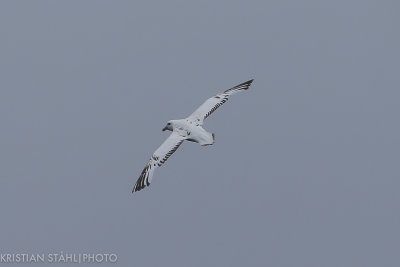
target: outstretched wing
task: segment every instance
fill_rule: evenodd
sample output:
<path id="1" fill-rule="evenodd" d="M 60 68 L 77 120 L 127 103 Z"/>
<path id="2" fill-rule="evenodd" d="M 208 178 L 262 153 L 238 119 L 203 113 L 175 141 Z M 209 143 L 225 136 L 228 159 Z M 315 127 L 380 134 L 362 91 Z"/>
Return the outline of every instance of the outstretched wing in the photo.
<path id="1" fill-rule="evenodd" d="M 216 95 L 216 96 L 212 97 L 208 99 L 196 110 L 187 118 L 195 122 L 196 122 L 200 125 L 202 125 L 204 120 L 210 115 L 219 107 L 227 101 L 228 101 L 230 95 L 231 95 L 242 90 L 247 90 L 253 81 L 254 80 L 250 80 L 246 82 L 245 82 L 225 91 Z"/>
<path id="2" fill-rule="evenodd" d="M 154 152 L 145 168 L 143 170 L 134 187 L 133 188 L 132 192 L 139 191 L 145 187 L 150 185 L 154 171 L 158 167 L 165 163 L 168 158 L 175 152 L 182 143 L 184 141 L 184 137 L 180 136 L 177 132 L 172 132 L 172 133 L 155 152 Z"/>

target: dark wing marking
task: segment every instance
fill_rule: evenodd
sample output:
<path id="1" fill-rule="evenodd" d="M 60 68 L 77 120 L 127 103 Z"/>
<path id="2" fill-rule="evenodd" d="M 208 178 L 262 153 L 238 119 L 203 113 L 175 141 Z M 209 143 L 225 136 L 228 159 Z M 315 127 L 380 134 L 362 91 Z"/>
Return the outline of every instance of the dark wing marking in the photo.
<path id="1" fill-rule="evenodd" d="M 158 166 L 162 166 L 167 160 L 179 147 L 183 142 L 185 140 L 182 140 L 180 141 L 166 154 L 165 155 L 161 160 L 159 160 L 157 164 Z"/>
<path id="2" fill-rule="evenodd" d="M 253 81 L 254 80 L 250 80 L 246 82 L 245 82 L 227 90 L 222 93 L 220 93 L 215 96 L 208 99 L 196 110 L 188 117 L 190 120 L 201 125 L 202 125 L 203 121 L 209 116 L 217 109 L 226 102 L 228 101 L 230 95 L 231 95 L 242 90 L 247 90 Z"/>
<path id="3" fill-rule="evenodd" d="M 150 185 L 155 168 L 156 168 L 164 164 L 167 160 L 179 147 L 183 142 L 184 138 L 175 132 L 173 132 L 155 152 L 154 152 L 145 168 L 143 170 L 134 187 L 133 188 L 132 192 L 139 191 L 146 187 Z"/>

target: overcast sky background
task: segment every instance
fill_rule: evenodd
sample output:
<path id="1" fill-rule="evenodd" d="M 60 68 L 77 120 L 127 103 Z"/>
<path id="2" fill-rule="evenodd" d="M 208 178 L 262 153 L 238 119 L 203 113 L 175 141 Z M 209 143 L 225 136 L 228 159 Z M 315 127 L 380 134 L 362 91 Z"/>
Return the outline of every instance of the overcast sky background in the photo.
<path id="1" fill-rule="evenodd" d="M 0 253 L 118 253 L 118 266 L 272 266 L 337 267 L 400 266 L 399 194 L 400 130 L 399 120 L 400 76 L 399 1 L 176 1 L 0 1 L 0 209 Z M 248 91 L 234 96 L 207 120 L 204 127 L 217 135 L 215 145 L 206 147 L 193 143 L 184 143 L 162 168 L 157 170 L 151 188 L 131 195 L 131 189 L 150 156 L 169 134 L 161 131 L 167 120 L 186 117 L 208 97 L 252 78 L 256 79 Z"/>

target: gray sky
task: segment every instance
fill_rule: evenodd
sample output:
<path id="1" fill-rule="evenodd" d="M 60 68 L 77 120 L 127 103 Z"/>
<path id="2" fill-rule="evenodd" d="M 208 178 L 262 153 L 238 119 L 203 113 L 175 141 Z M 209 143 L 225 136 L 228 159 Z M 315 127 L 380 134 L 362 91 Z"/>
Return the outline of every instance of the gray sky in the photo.
<path id="1" fill-rule="evenodd" d="M 90 253 L 118 253 L 118 266 L 272 266 L 337 267 L 400 266 L 399 195 L 400 128 L 399 123 L 400 48 L 398 1 L 180 1 L 1 1 L 0 8 L 0 208 L 1 212 L 0 243 L 1 253 Z M 256 79 L 249 91 L 234 96 L 205 122 L 205 128 L 216 135 L 216 144 L 205 148 L 193 143 L 184 143 L 162 168 L 157 170 L 151 187 L 132 196 L 131 189 L 151 154 L 169 134 L 160 131 L 168 120 L 187 116 L 209 96 L 252 78 Z"/>

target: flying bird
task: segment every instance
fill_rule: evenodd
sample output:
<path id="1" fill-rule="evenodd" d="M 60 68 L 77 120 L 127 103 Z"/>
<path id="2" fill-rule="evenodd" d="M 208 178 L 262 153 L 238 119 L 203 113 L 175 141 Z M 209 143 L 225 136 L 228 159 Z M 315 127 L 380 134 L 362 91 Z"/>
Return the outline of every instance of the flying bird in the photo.
<path id="1" fill-rule="evenodd" d="M 203 146 L 212 145 L 215 140 L 215 134 L 207 132 L 202 126 L 205 119 L 212 114 L 215 110 L 228 101 L 229 97 L 234 94 L 243 90 L 247 90 L 253 81 L 252 79 L 214 96 L 208 99 L 196 110 L 188 117 L 184 119 L 174 120 L 168 121 L 166 126 L 161 130 L 164 131 L 168 130 L 173 132 L 171 134 L 153 154 L 141 174 L 133 188 L 132 192 L 140 191 L 151 183 L 154 172 L 156 168 L 162 166 L 167 160 L 179 147 L 185 140 L 189 141 L 196 142 Z"/>

